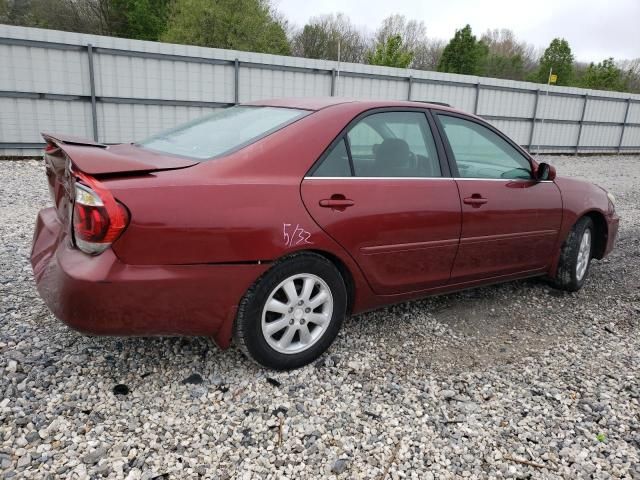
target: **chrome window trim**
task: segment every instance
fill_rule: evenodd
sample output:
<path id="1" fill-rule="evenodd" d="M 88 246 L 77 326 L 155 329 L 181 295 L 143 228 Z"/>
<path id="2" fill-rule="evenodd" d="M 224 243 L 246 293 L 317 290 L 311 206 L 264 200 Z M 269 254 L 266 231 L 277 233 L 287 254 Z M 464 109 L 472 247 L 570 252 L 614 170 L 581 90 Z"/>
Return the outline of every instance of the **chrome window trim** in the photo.
<path id="1" fill-rule="evenodd" d="M 359 177 L 355 176 L 343 177 L 320 177 L 312 176 L 310 177 L 304 177 L 304 180 L 455 180 L 451 177 Z"/>
<path id="2" fill-rule="evenodd" d="M 437 180 L 441 181 L 443 180 L 486 181 L 511 182 L 517 181 L 528 182 L 534 179 L 523 179 L 519 178 L 511 179 L 474 178 L 466 177 L 316 177 L 313 176 L 309 177 L 304 177 L 303 180 Z M 542 181 L 538 181 L 535 183 L 554 183 L 550 180 L 544 180 Z"/>

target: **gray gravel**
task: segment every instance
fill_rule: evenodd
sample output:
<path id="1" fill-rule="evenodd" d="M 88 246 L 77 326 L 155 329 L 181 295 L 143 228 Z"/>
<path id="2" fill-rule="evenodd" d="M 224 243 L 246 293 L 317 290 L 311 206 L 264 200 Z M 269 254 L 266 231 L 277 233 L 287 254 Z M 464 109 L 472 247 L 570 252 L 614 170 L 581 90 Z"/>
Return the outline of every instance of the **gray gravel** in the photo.
<path id="1" fill-rule="evenodd" d="M 222 353 L 205 338 L 90 338 L 73 332 L 52 317 L 35 292 L 28 257 L 36 210 L 49 204 L 41 162 L 0 162 L 0 474 L 4 478 L 395 478 L 640 478 L 640 157 L 550 157 L 561 174 L 587 177 L 615 193 L 622 222 L 618 248 L 606 261 L 594 263 L 587 286 L 575 295 L 556 292 L 539 280 L 516 282 L 400 305 L 349 319 L 331 351 L 315 364 L 288 374 L 262 370 L 233 349 Z"/>

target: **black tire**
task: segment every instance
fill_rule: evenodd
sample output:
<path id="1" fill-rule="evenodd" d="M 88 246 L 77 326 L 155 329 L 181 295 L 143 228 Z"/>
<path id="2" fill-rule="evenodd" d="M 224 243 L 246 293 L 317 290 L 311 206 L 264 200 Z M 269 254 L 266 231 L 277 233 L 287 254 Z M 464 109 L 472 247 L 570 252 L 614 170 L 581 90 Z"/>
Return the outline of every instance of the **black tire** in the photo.
<path id="1" fill-rule="evenodd" d="M 291 256 L 275 264 L 264 274 L 255 283 L 247 292 L 240 303 L 234 327 L 234 341 L 247 356 L 262 366 L 277 370 L 291 370 L 311 363 L 329 348 L 339 331 L 346 315 L 347 295 L 344 280 L 335 265 L 320 255 L 312 253 L 299 253 Z M 333 302 L 332 313 L 328 325 L 315 342 L 306 349 L 297 353 L 281 353 L 270 346 L 263 334 L 262 327 L 263 310 L 273 291 L 283 282 L 290 277 L 302 274 L 311 274 L 323 280 L 329 288 Z"/>
<path id="2" fill-rule="evenodd" d="M 573 227 L 561 248 L 560 257 L 556 277 L 553 282 L 554 286 L 559 289 L 572 292 L 576 291 L 582 288 L 589 273 L 590 263 L 593 253 L 594 236 L 595 232 L 593 221 L 588 217 L 582 217 Z M 578 255 L 582 239 L 587 229 L 590 233 L 591 237 L 591 246 L 589 256 L 589 262 L 584 273 L 581 278 L 578 278 L 577 270 L 578 264 Z"/>

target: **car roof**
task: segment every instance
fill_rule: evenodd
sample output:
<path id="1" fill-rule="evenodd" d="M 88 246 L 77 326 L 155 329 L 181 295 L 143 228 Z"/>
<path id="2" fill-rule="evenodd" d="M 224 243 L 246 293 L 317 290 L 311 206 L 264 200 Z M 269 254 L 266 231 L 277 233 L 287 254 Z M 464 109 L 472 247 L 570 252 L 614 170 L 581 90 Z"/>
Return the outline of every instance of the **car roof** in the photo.
<path id="1" fill-rule="evenodd" d="M 458 111 L 457 109 L 436 103 L 410 101 L 388 100 L 377 100 L 346 98 L 326 96 L 328 97 L 296 97 L 280 98 L 261 100 L 243 103 L 243 105 L 267 106 L 302 109 L 315 111 L 346 103 L 355 104 L 363 110 L 367 110 L 375 108 L 394 107 L 404 107 L 431 108 L 450 111 Z"/>

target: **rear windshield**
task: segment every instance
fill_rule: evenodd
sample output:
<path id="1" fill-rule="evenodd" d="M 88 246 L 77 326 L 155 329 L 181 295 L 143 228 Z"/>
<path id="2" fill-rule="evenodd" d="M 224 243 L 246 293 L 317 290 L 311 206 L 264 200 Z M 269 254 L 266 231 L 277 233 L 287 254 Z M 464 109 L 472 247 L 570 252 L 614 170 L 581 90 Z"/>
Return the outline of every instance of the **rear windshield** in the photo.
<path id="1" fill-rule="evenodd" d="M 158 134 L 137 144 L 142 147 L 159 152 L 189 157 L 200 160 L 209 159 L 243 147 L 277 130 L 309 113 L 308 111 L 288 108 L 253 106 L 235 106 L 217 110 L 211 114 Z"/>

